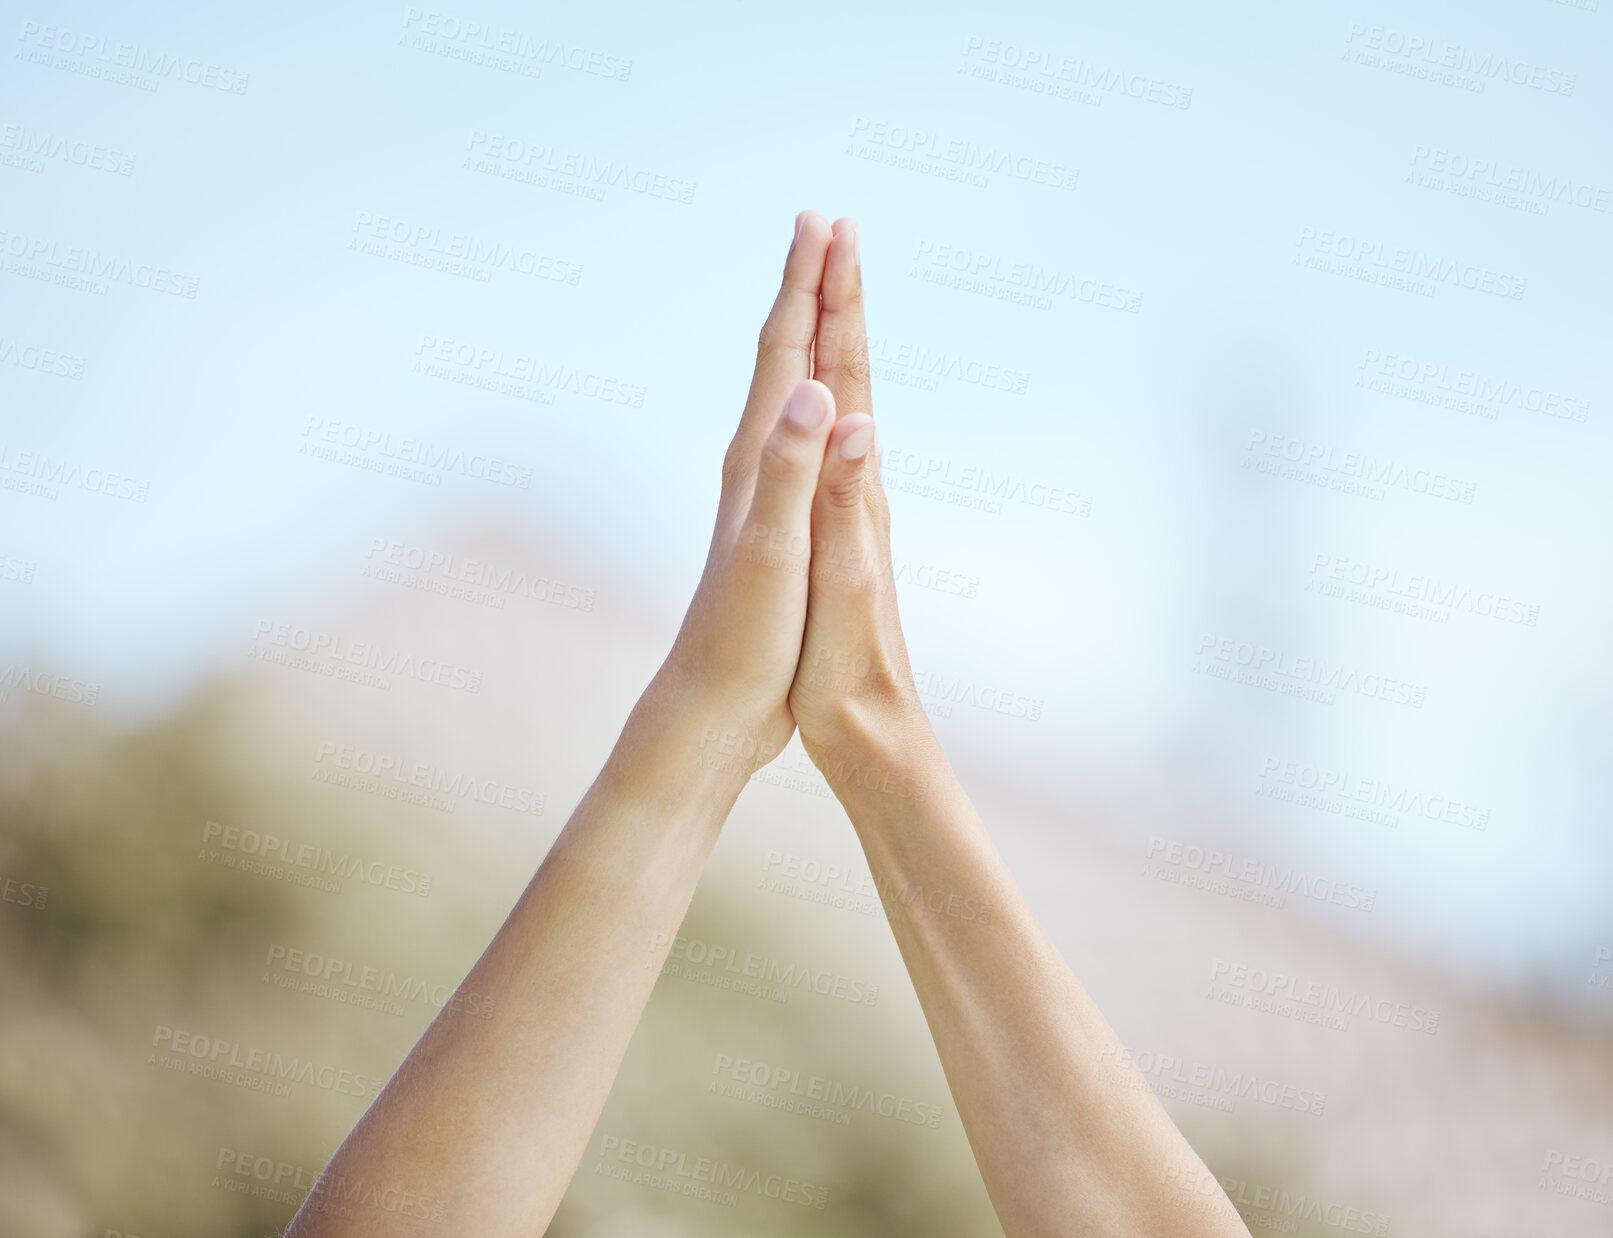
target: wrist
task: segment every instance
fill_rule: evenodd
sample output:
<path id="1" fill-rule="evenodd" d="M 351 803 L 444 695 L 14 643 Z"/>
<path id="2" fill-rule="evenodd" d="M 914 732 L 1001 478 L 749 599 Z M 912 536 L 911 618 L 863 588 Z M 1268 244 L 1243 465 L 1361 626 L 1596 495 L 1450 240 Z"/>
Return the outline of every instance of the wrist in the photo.
<path id="1" fill-rule="evenodd" d="M 669 663 L 650 682 L 631 713 L 600 777 L 612 793 L 639 801 L 671 823 L 682 823 L 699 830 L 718 831 L 754 768 L 740 754 L 757 746 L 744 740 L 753 729 L 738 721 L 738 712 L 697 677 L 687 676 Z"/>
<path id="2" fill-rule="evenodd" d="M 930 800 L 955 780 L 926 714 L 917 706 L 880 707 L 865 701 L 841 701 L 828 718 L 802 728 L 803 746 L 857 825 L 859 816 Z"/>

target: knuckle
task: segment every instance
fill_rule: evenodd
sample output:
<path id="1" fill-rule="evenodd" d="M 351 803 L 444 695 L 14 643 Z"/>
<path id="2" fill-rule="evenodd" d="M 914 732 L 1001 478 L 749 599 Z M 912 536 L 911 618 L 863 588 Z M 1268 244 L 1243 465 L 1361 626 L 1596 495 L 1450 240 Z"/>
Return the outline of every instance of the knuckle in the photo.
<path id="1" fill-rule="evenodd" d="M 758 480 L 765 484 L 785 481 L 798 474 L 804 465 L 804 461 L 793 440 L 785 435 L 776 433 L 768 438 L 762 448 L 758 462 Z"/>
<path id="2" fill-rule="evenodd" d="M 838 320 L 845 316 L 838 314 L 830 315 L 826 314 L 824 322 L 820 323 L 818 335 L 821 351 L 829 352 L 837 356 L 850 351 L 867 340 L 865 334 Z"/>
<path id="3" fill-rule="evenodd" d="M 845 349 L 840 359 L 840 367 L 849 380 L 858 385 L 865 385 L 870 379 L 870 361 L 866 338 L 860 334 Z"/>
<path id="4" fill-rule="evenodd" d="M 805 347 L 797 333 L 778 321 L 777 315 L 771 315 L 764 322 L 758 334 L 757 352 L 759 356 L 787 352 L 805 352 Z"/>
<path id="5" fill-rule="evenodd" d="M 871 481 L 865 488 L 865 502 L 876 523 L 876 526 L 887 541 L 891 525 L 890 511 L 888 500 L 881 486 Z"/>
<path id="6" fill-rule="evenodd" d="M 729 448 L 724 457 L 721 470 L 721 484 L 725 492 L 742 484 L 749 474 L 749 462 L 735 444 Z"/>
<path id="7" fill-rule="evenodd" d="M 829 479 L 823 489 L 824 496 L 830 506 L 837 509 L 850 509 L 861 505 L 864 493 L 864 478 L 861 470 L 846 475 Z"/>

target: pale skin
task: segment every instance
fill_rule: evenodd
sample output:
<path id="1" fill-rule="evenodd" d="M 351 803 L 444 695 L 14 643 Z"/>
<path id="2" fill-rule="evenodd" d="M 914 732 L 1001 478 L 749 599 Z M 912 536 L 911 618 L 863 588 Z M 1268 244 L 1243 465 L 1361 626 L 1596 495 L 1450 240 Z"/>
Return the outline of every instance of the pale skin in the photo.
<path id="1" fill-rule="evenodd" d="M 671 652 L 630 715 L 614 750 L 492 942 L 341 1147 L 287 1232 L 287 1238 L 429 1235 L 529 1236 L 545 1230 L 575 1172 L 719 831 L 751 771 L 717 750 L 778 753 L 795 731 L 843 804 L 861 841 L 991 1200 L 1007 1238 L 1230 1238 L 1249 1234 L 1209 1173 L 1119 1048 L 1120 1042 L 1039 926 L 950 768 L 916 695 L 896 605 L 886 505 L 875 448 L 857 226 L 810 211 L 800 214 L 778 297 L 761 331 L 754 379 L 723 469 L 717 520 L 706 567 Z M 352 1202 L 384 1193 L 391 1206 Z M 491 1000 L 491 1018 L 471 1013 Z"/>

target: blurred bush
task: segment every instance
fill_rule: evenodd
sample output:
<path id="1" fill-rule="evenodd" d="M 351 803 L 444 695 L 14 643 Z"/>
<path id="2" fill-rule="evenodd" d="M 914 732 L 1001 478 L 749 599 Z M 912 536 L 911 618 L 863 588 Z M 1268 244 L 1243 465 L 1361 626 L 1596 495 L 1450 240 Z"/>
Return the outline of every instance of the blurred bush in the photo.
<path id="1" fill-rule="evenodd" d="M 323 1163 L 368 1102 L 302 1083 L 280 1096 L 212 1077 L 194 1058 L 165 1069 L 161 1029 L 172 1029 L 387 1078 L 435 1012 L 422 1000 L 378 1010 L 277 984 L 267 961 L 273 948 L 306 950 L 453 987 L 501 921 L 530 867 L 466 854 L 454 828 L 409 829 L 409 808 L 306 777 L 306 730 L 263 681 L 249 676 L 209 686 L 163 717 L 117 726 L 84 709 L 30 696 L 0 721 L 0 882 L 10 882 L 0 916 L 5 1051 L 0 1064 L 0 1233 L 43 1238 L 101 1238 L 108 1230 L 146 1238 L 257 1238 L 282 1231 Z M 1000 1234 L 906 978 L 883 993 L 879 1010 L 798 991 L 785 1003 L 721 990 L 670 974 L 662 977 L 580 1170 L 550 1232 L 556 1235 L 923 1235 L 927 1238 Z M 830 934 L 823 909 L 781 898 L 760 909 L 732 871 L 717 864 L 703 882 L 683 931 L 691 939 L 738 942 L 768 956 L 826 961 L 853 973 L 875 940 L 899 977 L 892 944 L 877 918 Z M 219 863 L 208 822 L 288 837 L 437 874 L 428 898 L 347 881 L 338 893 Z M 741 1191 L 718 1203 L 610 1177 L 607 1136 L 827 1187 L 824 1210 Z M 943 1108 L 935 1130 L 853 1108 L 828 1116 L 788 1112 L 764 1097 L 725 1094 L 715 1063 L 726 1052 Z M 268 1182 L 230 1171 L 244 1159 L 273 1173 Z M 1211 1163 L 1237 1163 L 1236 1148 L 1216 1148 Z M 747 797 L 735 816 L 762 811 Z"/>

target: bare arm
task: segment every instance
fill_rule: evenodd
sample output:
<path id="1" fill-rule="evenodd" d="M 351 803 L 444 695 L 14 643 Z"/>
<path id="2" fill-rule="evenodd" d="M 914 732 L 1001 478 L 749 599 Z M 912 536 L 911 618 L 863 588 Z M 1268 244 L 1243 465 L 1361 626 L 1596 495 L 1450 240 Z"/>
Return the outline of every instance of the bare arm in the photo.
<path id="1" fill-rule="evenodd" d="M 696 776 L 693 747 L 682 737 L 691 720 L 659 682 L 640 701 L 609 762 L 574 814 L 491 944 L 330 1163 L 289 1232 L 292 1237 L 409 1233 L 535 1234 L 549 1221 L 574 1171 L 658 973 L 646 964 L 653 932 L 674 933 L 738 787 L 722 775 Z"/>
<path id="2" fill-rule="evenodd" d="M 838 412 L 812 513 L 813 549 L 806 635 L 790 702 L 808 752 L 834 788 L 855 826 L 925 1014 L 986 1186 L 1008 1238 L 1139 1238 L 1226 1238 L 1248 1234 L 1238 1215 L 1119 1047 L 1118 1039 L 1035 920 L 951 770 L 917 699 L 897 611 L 889 547 L 889 513 L 872 444 L 873 426 L 855 223 L 838 221 L 825 272 L 814 375 L 833 391 Z"/>
<path id="3" fill-rule="evenodd" d="M 883 772 L 879 787 L 840 777 L 835 785 L 857 831 L 930 1028 L 984 1180 L 1008 1238 L 1036 1236 L 1243 1235 L 1247 1232 L 1230 1203 L 1127 1058 L 1116 1035 L 1036 921 L 937 745 L 916 722 L 909 728 L 884 722 L 871 732 L 848 731 L 844 749 Z M 827 760 L 832 776 L 839 758 Z"/>
<path id="4" fill-rule="evenodd" d="M 672 941 L 718 833 L 750 770 L 718 755 L 730 735 L 755 741 L 764 756 L 779 752 L 795 728 L 785 700 L 798 658 L 805 619 L 810 505 L 833 413 L 827 390 L 806 380 L 829 228 L 822 215 L 801 215 L 779 296 L 763 332 L 750 398 L 724 466 L 718 519 L 706 568 L 673 651 L 632 714 L 609 760 L 485 953 L 337 1152 L 288 1230 L 288 1238 L 361 1238 L 445 1234 L 528 1238 L 547 1227 L 582 1155 L 660 969 L 650 945 Z"/>

